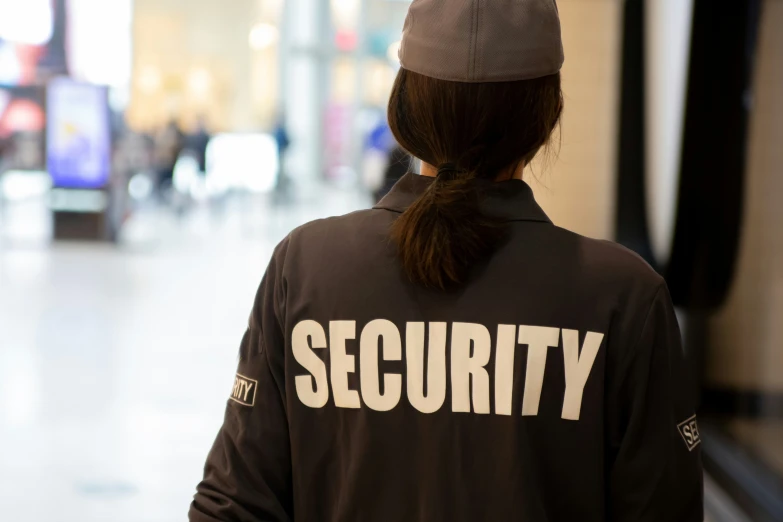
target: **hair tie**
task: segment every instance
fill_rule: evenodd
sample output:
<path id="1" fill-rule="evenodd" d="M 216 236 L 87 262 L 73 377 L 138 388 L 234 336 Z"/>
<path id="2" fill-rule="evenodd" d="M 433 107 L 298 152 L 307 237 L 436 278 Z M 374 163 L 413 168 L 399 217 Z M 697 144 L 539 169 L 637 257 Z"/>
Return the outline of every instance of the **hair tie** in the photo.
<path id="1" fill-rule="evenodd" d="M 444 163 L 439 166 L 437 173 L 437 177 L 453 178 L 462 171 L 453 163 Z"/>

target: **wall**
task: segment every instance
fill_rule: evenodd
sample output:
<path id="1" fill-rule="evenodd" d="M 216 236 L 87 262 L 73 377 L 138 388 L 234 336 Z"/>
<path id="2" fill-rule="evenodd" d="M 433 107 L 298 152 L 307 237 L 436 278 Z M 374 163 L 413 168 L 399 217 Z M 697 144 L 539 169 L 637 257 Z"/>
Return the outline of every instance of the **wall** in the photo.
<path id="1" fill-rule="evenodd" d="M 533 167 L 533 175 L 538 179 L 531 182 L 538 201 L 556 224 L 590 237 L 613 238 L 613 229 L 617 123 L 622 1 L 618 0 L 559 0 L 565 51 L 565 62 L 562 74 L 565 97 L 565 111 L 562 122 L 562 141 L 558 156 L 538 161 Z"/>

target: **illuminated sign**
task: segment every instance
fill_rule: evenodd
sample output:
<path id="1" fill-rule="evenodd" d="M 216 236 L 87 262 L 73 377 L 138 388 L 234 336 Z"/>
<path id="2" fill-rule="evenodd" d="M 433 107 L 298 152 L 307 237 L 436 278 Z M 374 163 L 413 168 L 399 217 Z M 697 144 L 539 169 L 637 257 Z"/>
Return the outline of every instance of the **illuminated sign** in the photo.
<path id="1" fill-rule="evenodd" d="M 49 83 L 47 95 L 47 164 L 54 186 L 72 188 L 102 188 L 108 183 L 110 172 L 111 140 L 107 93 L 107 88 L 78 82 L 63 78 L 59 78 Z"/>

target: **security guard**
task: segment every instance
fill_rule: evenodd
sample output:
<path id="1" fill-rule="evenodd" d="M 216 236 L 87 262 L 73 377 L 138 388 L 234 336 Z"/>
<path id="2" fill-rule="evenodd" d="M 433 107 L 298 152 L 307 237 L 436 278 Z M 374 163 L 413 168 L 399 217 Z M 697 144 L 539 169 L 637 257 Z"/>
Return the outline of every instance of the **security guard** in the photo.
<path id="1" fill-rule="evenodd" d="M 522 520 L 533 522 L 694 522 L 703 520 L 700 442 L 675 313 L 664 281 L 636 255 L 612 243 L 585 238 L 552 225 L 522 178 L 524 169 L 549 140 L 563 109 L 559 72 L 564 60 L 555 0 L 413 0 L 404 29 L 399 73 L 389 102 L 389 124 L 399 144 L 422 162 L 422 175 L 407 174 L 374 209 L 310 223 L 293 231 L 277 248 L 258 292 L 226 414 L 190 511 L 191 522 L 329 521 L 460 522 Z"/>

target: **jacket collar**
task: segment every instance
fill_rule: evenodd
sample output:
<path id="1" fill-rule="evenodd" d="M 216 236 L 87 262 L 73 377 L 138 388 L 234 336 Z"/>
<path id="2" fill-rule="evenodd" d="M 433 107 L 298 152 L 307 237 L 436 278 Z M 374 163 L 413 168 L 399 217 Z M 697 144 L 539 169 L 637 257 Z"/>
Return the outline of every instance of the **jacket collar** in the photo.
<path id="1" fill-rule="evenodd" d="M 533 221 L 551 223 L 551 221 L 535 200 L 532 190 L 523 180 L 511 180 L 499 182 L 494 182 L 486 180 L 476 180 L 484 189 L 484 198 L 482 202 L 482 208 L 488 213 L 505 217 L 510 221 Z M 423 194 L 435 179 L 411 173 L 407 173 L 398 181 L 387 195 L 373 208 L 402 213 L 419 197 Z"/>

